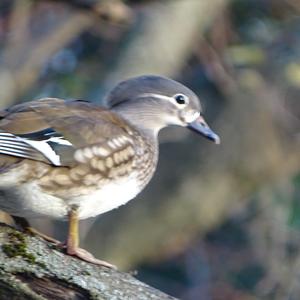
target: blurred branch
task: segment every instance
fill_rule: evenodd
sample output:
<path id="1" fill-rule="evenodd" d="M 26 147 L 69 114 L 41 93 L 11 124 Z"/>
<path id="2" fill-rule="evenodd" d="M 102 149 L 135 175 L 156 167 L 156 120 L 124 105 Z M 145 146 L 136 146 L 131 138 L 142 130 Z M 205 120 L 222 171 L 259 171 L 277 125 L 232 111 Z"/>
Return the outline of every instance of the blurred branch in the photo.
<path id="1" fill-rule="evenodd" d="M 298 0 L 286 0 L 286 1 L 292 8 L 298 10 L 296 11 L 300 11 L 300 5 Z"/>
<path id="2" fill-rule="evenodd" d="M 28 11 L 30 7 L 27 1 L 16 1 L 15 7 L 11 17 L 11 31 L 10 38 L 4 51 L 4 62 L 0 72 L 0 91 L 1 105 L 4 107 L 10 105 L 15 99 L 19 95 L 23 93 L 36 81 L 40 74 L 41 70 L 52 55 L 57 51 L 66 45 L 82 32 L 94 24 L 97 20 L 87 13 L 77 12 L 73 12 L 61 22 L 57 22 L 51 29 L 50 33 L 45 35 L 38 40 L 27 32 L 28 26 L 24 28 L 25 24 L 28 24 L 31 16 Z"/>
<path id="3" fill-rule="evenodd" d="M 298 299 L 292 295 L 299 295 L 299 276 L 298 278 L 300 260 L 299 253 L 291 254 L 290 249 L 299 243 L 299 233 L 290 227 L 288 219 L 289 211 L 292 205 L 293 191 L 292 183 L 290 178 L 282 178 L 277 185 L 263 188 L 259 195 L 257 203 L 259 215 L 253 221 L 251 238 L 255 251 L 261 262 L 263 262 L 266 272 L 265 278 L 261 281 L 256 289 L 256 293 L 260 298 L 276 300 L 289 299 Z M 279 201 L 273 200 L 279 197 L 285 200 Z"/>
<path id="4" fill-rule="evenodd" d="M 16 59 L 19 58 L 22 53 L 23 47 L 20 47 L 20 45 L 25 45 L 27 40 L 30 38 L 29 26 L 30 14 L 32 7 L 32 2 L 24 0 L 15 1 L 9 22 L 9 26 L 13 33 L 9 35 L 5 47 L 3 51 L 3 61 L 6 66 L 13 65 L 17 63 Z"/>
<path id="5" fill-rule="evenodd" d="M 24 91 L 27 87 L 32 85 L 35 81 L 39 75 L 40 70 L 44 66 L 47 61 L 53 54 L 64 46 L 68 44 L 72 39 L 92 25 L 96 21 L 91 16 L 81 13 L 73 13 L 63 24 L 59 24 L 56 28 L 53 28 L 52 32 L 40 41 L 35 45 L 22 66 L 18 68 L 18 69 L 15 75 L 15 78 L 18 85 L 18 89 L 20 93 Z"/>
<path id="6" fill-rule="evenodd" d="M 123 1 L 119 0 L 96 0 L 92 1 L 86 0 L 88 1 L 82 0 L 74 0 L 70 1 L 66 0 L 51 0 L 57 2 L 62 2 L 79 9 L 88 11 L 93 13 L 97 16 L 103 19 L 108 20 L 112 22 L 119 23 L 126 23 L 132 20 L 133 15 L 129 7 Z"/>
<path id="7" fill-rule="evenodd" d="M 0 275 L 0 281 L 1 299 L 30 300 L 44 300 L 48 299 L 55 300 L 88 299 L 147 299 L 168 300 L 175 299 L 137 280 L 128 274 L 101 267 L 86 263 L 80 260 L 65 255 L 61 252 L 55 249 L 44 241 L 35 237 L 28 236 L 10 227 L 0 224 L 0 262 L 1 266 Z"/>
<path id="8" fill-rule="evenodd" d="M 33 16 L 32 8 L 34 4 L 30 1 L 24 0 L 15 1 L 9 22 L 10 31 L 6 45 L 3 51 L 3 60 L 0 73 L 0 92 L 1 106 L 6 107 L 13 103 L 17 97 L 28 90 L 36 81 L 40 75 L 41 71 L 54 53 L 66 46 L 83 32 L 97 23 L 101 20 L 107 20 L 118 23 L 127 20 L 132 20 L 133 16 L 130 9 L 120 1 L 99 1 L 89 2 L 90 4 L 83 5 L 84 1 L 60 1 L 86 9 L 69 10 L 65 10 L 62 17 L 57 16 L 57 20 L 46 34 L 41 37 L 36 38 L 30 30 L 30 23 Z"/>
<path id="9" fill-rule="evenodd" d="M 229 0 L 196 1 L 192 0 L 173 0 L 175 1 L 153 2 L 144 13 L 140 19 L 126 47 L 121 50 L 120 56 L 115 68 L 107 78 L 107 85 L 110 86 L 121 79 L 142 74 L 156 74 L 169 75 L 176 74 L 182 67 L 182 63 L 186 61 L 187 56 L 190 55 L 192 47 L 195 41 L 204 30 L 209 22 L 211 22 Z"/>
<path id="10" fill-rule="evenodd" d="M 230 72 L 226 67 L 222 59 L 213 46 L 205 39 L 201 39 L 198 49 L 195 49 L 195 57 L 199 58 L 199 62 L 202 63 L 205 68 L 206 72 L 211 80 L 215 83 L 222 92 L 222 93 L 226 95 L 230 95 L 231 91 L 237 88 L 235 81 Z"/>

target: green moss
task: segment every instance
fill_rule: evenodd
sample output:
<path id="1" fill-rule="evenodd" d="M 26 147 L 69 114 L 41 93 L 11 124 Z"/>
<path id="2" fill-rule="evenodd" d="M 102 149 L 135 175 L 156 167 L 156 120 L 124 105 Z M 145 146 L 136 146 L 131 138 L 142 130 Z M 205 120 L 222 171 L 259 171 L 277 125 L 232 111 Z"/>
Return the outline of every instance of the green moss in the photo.
<path id="1" fill-rule="evenodd" d="M 15 231 L 8 233 L 9 241 L 10 239 L 9 243 L 3 244 L 2 247 L 4 253 L 9 257 L 15 257 L 20 256 L 30 263 L 37 263 L 36 260 L 35 256 L 27 251 L 26 241 L 25 238 L 22 233 Z"/>

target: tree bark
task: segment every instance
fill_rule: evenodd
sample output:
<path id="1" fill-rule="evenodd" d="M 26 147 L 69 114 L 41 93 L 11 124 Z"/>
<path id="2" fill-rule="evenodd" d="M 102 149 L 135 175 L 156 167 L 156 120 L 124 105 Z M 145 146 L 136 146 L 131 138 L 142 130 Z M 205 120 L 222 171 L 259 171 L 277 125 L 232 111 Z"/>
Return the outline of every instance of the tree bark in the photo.
<path id="1" fill-rule="evenodd" d="M 103 267 L 96 266 L 64 254 L 61 250 L 39 238 L 24 234 L 9 226 L 0 223 L 0 300 L 12 299 L 17 300 L 75 300 L 100 299 L 98 300 L 125 299 L 132 300 L 137 299 L 141 300 L 154 299 L 160 300 L 175 299 L 139 281 L 130 275 L 125 273 Z"/>

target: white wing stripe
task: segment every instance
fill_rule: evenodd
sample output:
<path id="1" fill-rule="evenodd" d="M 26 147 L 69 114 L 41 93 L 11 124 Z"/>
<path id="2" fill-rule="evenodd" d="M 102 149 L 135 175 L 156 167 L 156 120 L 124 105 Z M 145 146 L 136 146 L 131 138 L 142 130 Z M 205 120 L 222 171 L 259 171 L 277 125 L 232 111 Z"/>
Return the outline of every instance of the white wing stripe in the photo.
<path id="1" fill-rule="evenodd" d="M 32 147 L 31 147 L 24 143 L 16 142 L 4 141 L 0 139 L 0 145 L 3 146 L 9 147 L 12 148 L 21 149 L 25 149 L 29 151 L 33 151 Z"/>
<path id="2" fill-rule="evenodd" d="M 23 153 L 18 153 L 5 150 L 0 149 L 0 153 L 3 154 L 9 155 L 17 157 L 20 157 L 32 159 L 32 157 L 30 157 L 27 155 Z"/>
<path id="3" fill-rule="evenodd" d="M 17 155 L 13 152 L 8 151 L 4 150 L 1 149 L 0 152 L 2 154 L 4 154 L 16 156 Z M 19 157 L 20 156 L 21 157 L 28 158 L 28 156 L 24 154 L 20 153 L 18 153 L 17 156 Z"/>
<path id="4" fill-rule="evenodd" d="M 61 162 L 60 157 L 55 151 L 52 147 L 51 143 L 66 146 L 72 146 L 72 144 L 62 136 L 53 136 L 53 134 L 58 134 L 54 132 L 49 132 L 44 134 L 44 139 L 38 140 L 34 140 L 30 138 L 18 136 L 13 134 L 4 132 L 0 132 L 0 153 L 22 157 L 35 159 L 40 155 L 35 151 L 39 152 L 53 164 L 57 166 L 61 166 Z"/>
<path id="5" fill-rule="evenodd" d="M 15 137 L 13 134 L 4 132 L 2 132 L 1 131 L 0 136 L 4 136 Z"/>
<path id="6" fill-rule="evenodd" d="M 12 141 L 16 141 L 17 140 L 16 136 L 8 137 L 7 136 L 3 137 L 0 135 L 0 139 L 3 140 Z"/>
<path id="7" fill-rule="evenodd" d="M 33 147 L 34 148 L 39 151 L 50 161 L 54 164 L 54 165 L 59 166 L 61 165 L 60 158 L 60 156 L 55 153 L 55 152 L 47 142 L 50 140 L 42 141 L 35 141 L 27 139 L 23 139 L 18 137 L 17 138 Z"/>
<path id="8" fill-rule="evenodd" d="M 5 147 L 0 146 L 0 150 L 12 152 L 17 153 L 26 154 L 26 152 L 28 157 L 28 151 L 25 151 L 18 149 L 11 148 Z"/>

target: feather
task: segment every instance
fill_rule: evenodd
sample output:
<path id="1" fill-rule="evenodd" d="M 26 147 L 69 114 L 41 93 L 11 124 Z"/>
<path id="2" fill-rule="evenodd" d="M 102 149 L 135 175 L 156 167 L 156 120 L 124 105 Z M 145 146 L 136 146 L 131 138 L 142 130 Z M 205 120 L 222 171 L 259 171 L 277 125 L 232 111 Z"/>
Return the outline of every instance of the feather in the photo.
<path id="1" fill-rule="evenodd" d="M 59 154 L 57 153 L 56 148 L 58 146 L 68 147 L 72 147 L 72 144 L 59 134 L 51 128 L 46 129 L 41 131 L 25 134 L 15 135 L 10 133 L 2 132 L 0 134 L 0 153 L 8 155 L 36 160 L 39 160 L 49 162 L 56 166 L 61 166 L 61 159 Z"/>

